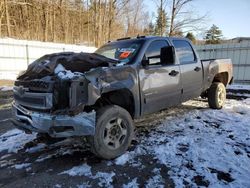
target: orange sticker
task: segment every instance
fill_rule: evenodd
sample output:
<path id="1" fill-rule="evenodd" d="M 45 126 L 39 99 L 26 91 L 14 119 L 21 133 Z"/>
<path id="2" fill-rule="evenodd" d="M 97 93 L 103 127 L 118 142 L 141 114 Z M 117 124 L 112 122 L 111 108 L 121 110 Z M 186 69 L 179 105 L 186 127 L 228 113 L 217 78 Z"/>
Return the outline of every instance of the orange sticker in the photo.
<path id="1" fill-rule="evenodd" d="M 131 51 L 126 51 L 120 54 L 120 58 L 123 59 L 127 58 L 131 53 Z"/>

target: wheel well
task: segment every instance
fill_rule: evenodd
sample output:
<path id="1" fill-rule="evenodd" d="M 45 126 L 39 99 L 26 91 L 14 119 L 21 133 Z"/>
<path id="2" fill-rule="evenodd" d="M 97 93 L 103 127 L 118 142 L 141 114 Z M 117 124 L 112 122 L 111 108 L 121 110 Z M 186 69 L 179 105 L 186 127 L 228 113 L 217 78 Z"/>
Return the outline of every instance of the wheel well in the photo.
<path id="1" fill-rule="evenodd" d="M 132 93 L 127 89 L 121 89 L 119 90 L 113 91 L 102 94 L 101 96 L 96 102 L 94 106 L 95 109 L 108 105 L 114 104 L 119 106 L 127 110 L 130 114 L 132 118 L 134 118 L 135 112 L 135 108 L 134 99 Z"/>
<path id="2" fill-rule="evenodd" d="M 221 73 L 216 74 L 213 80 L 213 82 L 220 82 L 224 84 L 225 86 L 225 88 L 228 82 L 228 73 L 227 72 L 223 72 Z"/>

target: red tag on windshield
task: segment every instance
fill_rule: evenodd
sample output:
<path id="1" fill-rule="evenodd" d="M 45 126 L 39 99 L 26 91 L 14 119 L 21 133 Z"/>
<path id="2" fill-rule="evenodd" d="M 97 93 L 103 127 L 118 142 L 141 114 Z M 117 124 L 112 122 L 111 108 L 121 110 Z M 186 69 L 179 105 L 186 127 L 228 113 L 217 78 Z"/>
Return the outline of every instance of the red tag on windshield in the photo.
<path id="1" fill-rule="evenodd" d="M 120 58 L 123 59 L 127 58 L 131 53 L 131 51 L 126 51 L 120 54 Z"/>

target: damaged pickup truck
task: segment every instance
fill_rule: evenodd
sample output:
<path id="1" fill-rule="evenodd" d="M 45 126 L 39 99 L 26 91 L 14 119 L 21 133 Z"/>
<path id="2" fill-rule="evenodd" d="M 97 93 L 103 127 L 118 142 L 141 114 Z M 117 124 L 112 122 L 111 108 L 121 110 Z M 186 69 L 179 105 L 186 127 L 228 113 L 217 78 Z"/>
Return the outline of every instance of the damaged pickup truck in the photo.
<path id="1" fill-rule="evenodd" d="M 101 47 L 94 53 L 57 53 L 44 56 L 30 64 L 27 70 L 19 75 L 15 83 L 13 109 L 14 117 L 12 121 L 15 126 L 29 133 L 36 132 L 54 137 L 87 136 L 92 152 L 98 156 L 107 159 L 112 159 L 124 153 L 128 148 L 133 137 L 134 130 L 133 119 L 176 105 L 199 96 L 207 97 L 209 106 L 214 109 L 219 109 L 223 107 L 226 97 L 225 87 L 232 82 L 232 64 L 230 59 L 218 59 L 200 60 L 198 55 L 189 40 L 183 38 L 149 37 L 144 37 L 118 39 L 117 41 L 110 42 Z"/>

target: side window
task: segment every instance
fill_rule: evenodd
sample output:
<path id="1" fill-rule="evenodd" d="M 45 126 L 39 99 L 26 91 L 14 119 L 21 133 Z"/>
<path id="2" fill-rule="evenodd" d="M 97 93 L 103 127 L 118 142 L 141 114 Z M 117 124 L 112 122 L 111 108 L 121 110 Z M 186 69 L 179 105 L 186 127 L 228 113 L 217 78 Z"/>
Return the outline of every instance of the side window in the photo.
<path id="1" fill-rule="evenodd" d="M 196 60 L 194 52 L 191 46 L 187 41 L 181 40 L 173 40 L 173 43 L 176 50 L 177 55 L 179 59 L 180 64 L 185 64 L 194 62 Z"/>
<path id="2" fill-rule="evenodd" d="M 145 56 L 149 61 L 149 65 L 156 65 L 164 63 L 162 62 L 161 61 L 160 55 L 161 51 L 161 48 L 168 46 L 168 43 L 166 41 L 162 41 L 158 40 L 160 41 L 154 41 L 151 43 L 146 51 Z"/>

